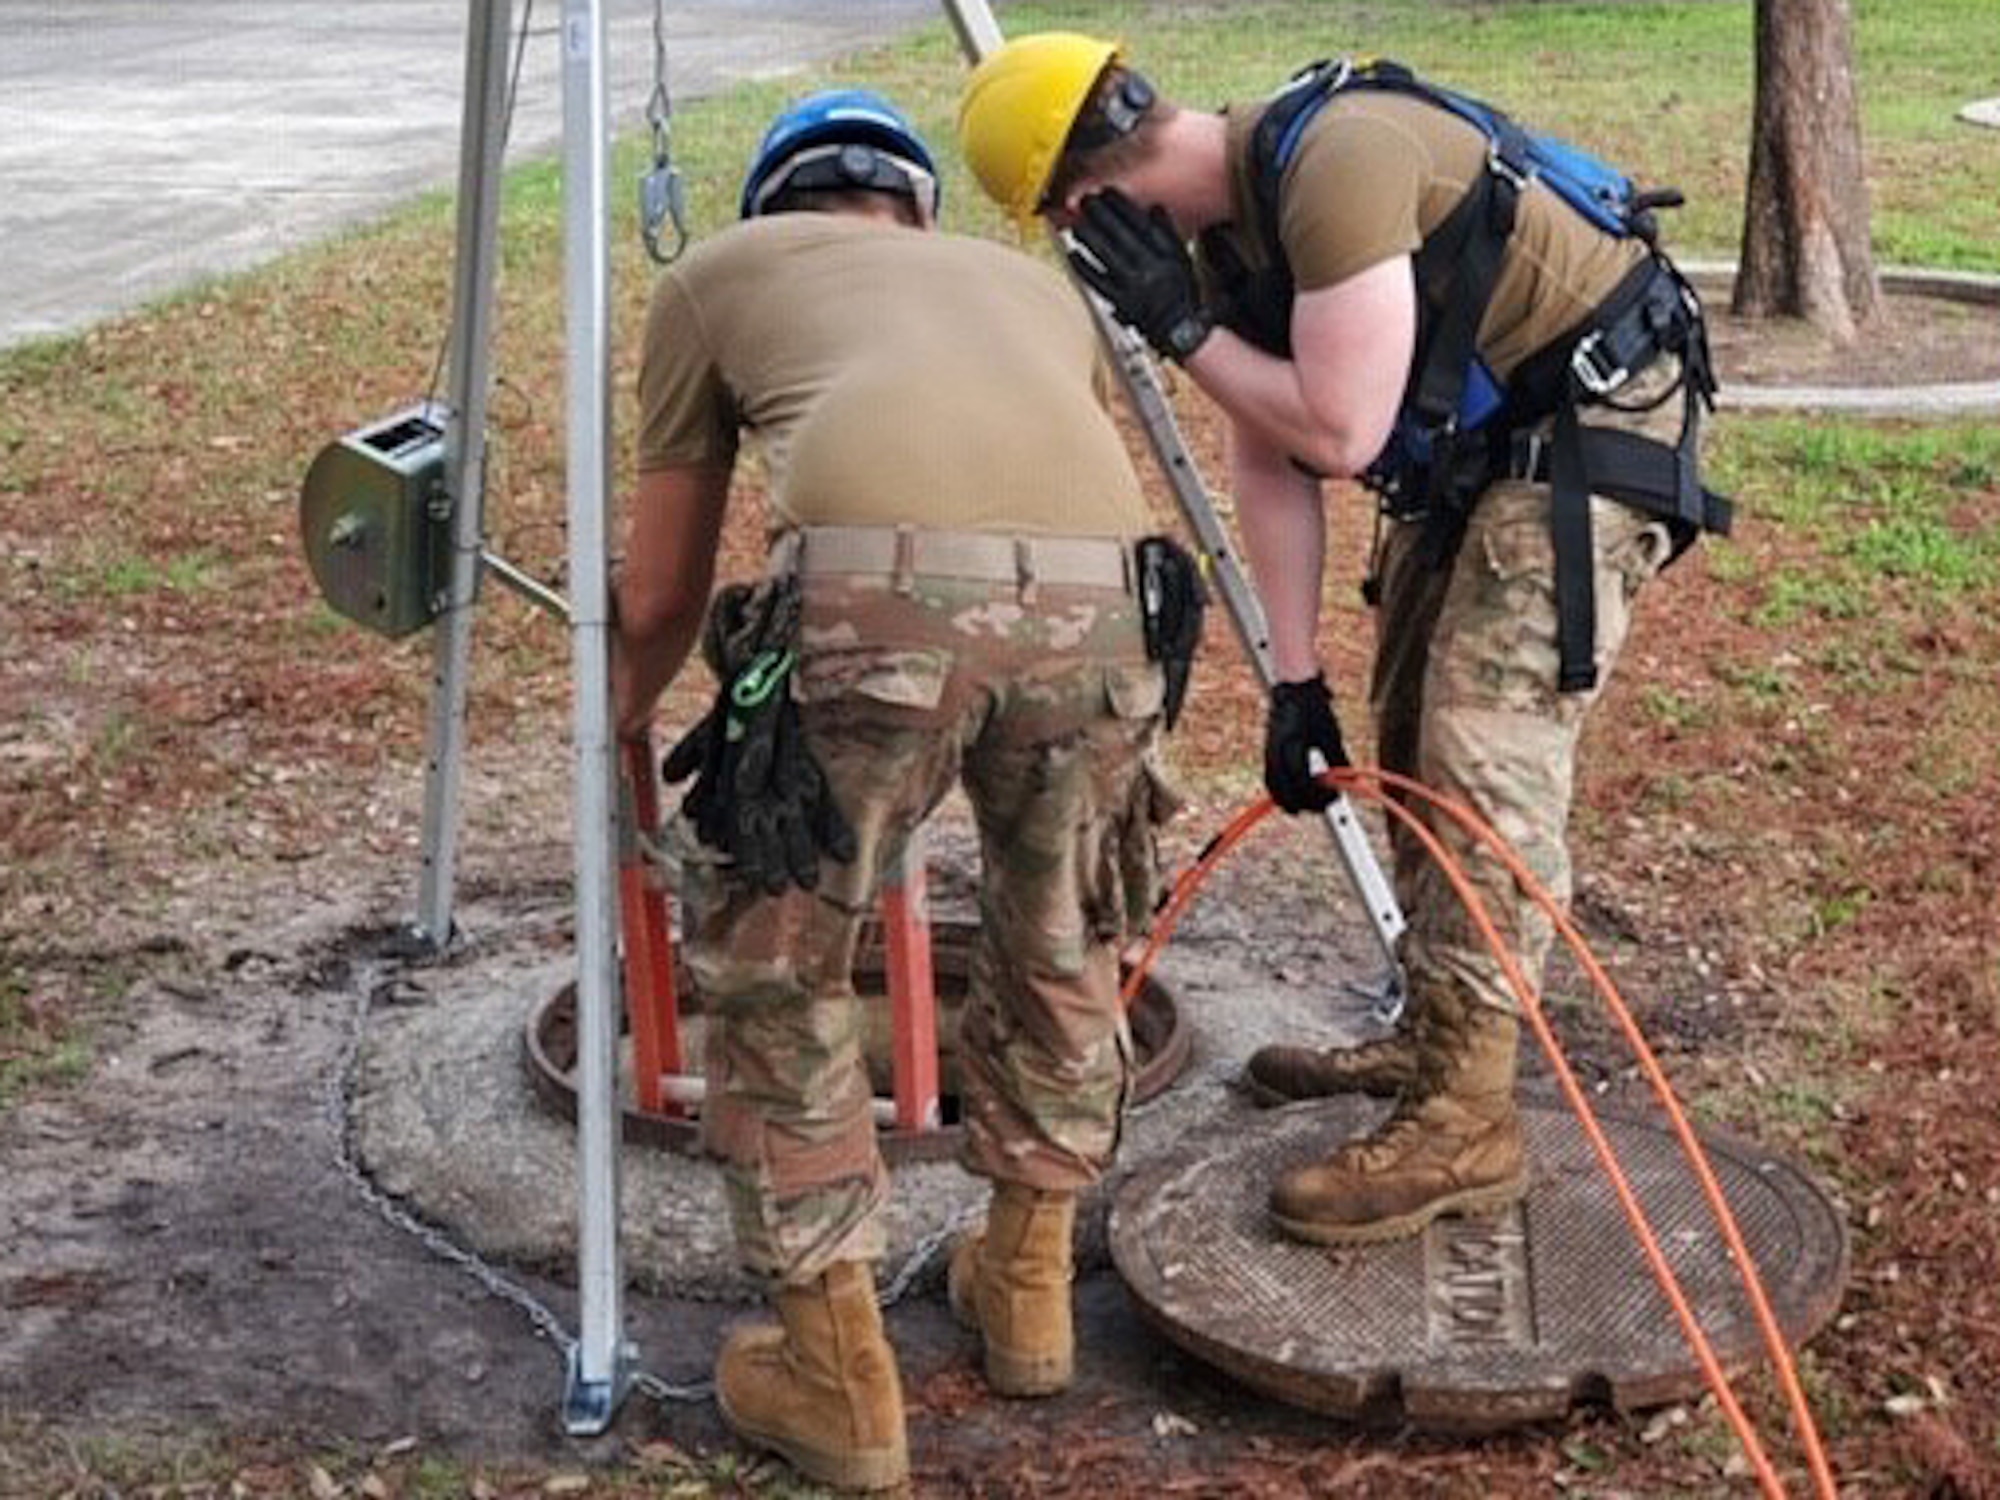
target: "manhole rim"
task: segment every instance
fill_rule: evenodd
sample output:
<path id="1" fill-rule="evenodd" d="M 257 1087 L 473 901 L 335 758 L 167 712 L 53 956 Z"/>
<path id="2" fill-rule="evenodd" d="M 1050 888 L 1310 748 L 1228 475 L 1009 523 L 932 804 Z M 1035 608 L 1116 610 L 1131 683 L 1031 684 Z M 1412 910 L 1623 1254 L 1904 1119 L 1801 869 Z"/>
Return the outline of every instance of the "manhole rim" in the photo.
<path id="1" fill-rule="evenodd" d="M 1149 973 L 1131 1005 L 1130 1020 L 1137 1060 L 1130 1105 L 1135 1106 L 1160 1096 L 1186 1068 L 1192 1051 L 1192 1030 L 1170 990 Z M 548 1038 L 566 1020 L 573 1033 L 576 985 L 571 979 L 532 1009 L 522 1031 L 522 1062 L 540 1102 L 573 1124 L 576 1116 L 576 1099 L 569 1068 L 560 1062 Z M 690 1155 L 704 1155 L 698 1119 L 646 1111 L 621 1097 L 621 1134 L 628 1144 L 661 1147 Z M 964 1127 L 953 1122 L 927 1131 L 888 1127 L 877 1132 L 883 1157 L 890 1165 L 949 1160 L 957 1155 Z M 972 939 L 979 929 L 976 922 L 932 918 L 932 972 L 939 985 L 962 986 L 968 979 Z M 864 938 L 855 972 L 858 980 L 882 979 L 885 973 L 878 933 Z M 693 986 L 676 961 L 676 993 L 692 996 Z M 625 1017 L 620 1013 L 620 1036 L 626 1035 Z"/>
<path id="2" fill-rule="evenodd" d="M 1359 1363 L 1349 1368 L 1304 1370 L 1172 1316 L 1163 1278 L 1151 1247 L 1136 1228 L 1146 1206 L 1163 1187 L 1203 1165 L 1217 1166 L 1215 1151 L 1190 1143 L 1141 1168 L 1119 1185 L 1108 1208 L 1106 1238 L 1112 1262 L 1141 1316 L 1170 1342 L 1258 1392 L 1353 1426 L 1403 1425 L 1445 1433 L 1487 1433 L 1565 1417 L 1580 1407 L 1636 1412 L 1700 1395 L 1707 1387 L 1691 1349 L 1685 1349 L 1686 1369 L 1644 1369 L 1614 1374 L 1583 1368 L 1502 1390 L 1441 1383 L 1412 1383 L 1408 1376 L 1429 1367 L 1422 1361 Z M 1839 1308 L 1852 1263 L 1851 1235 L 1839 1205 L 1793 1158 L 1727 1131 L 1703 1126 L 1696 1133 L 1710 1158 L 1725 1158 L 1769 1188 L 1801 1227 L 1802 1255 L 1798 1271 L 1778 1290 L 1766 1280 L 1779 1328 L 1794 1351 L 1827 1326 Z M 1752 1325 L 1740 1340 L 1717 1350 L 1718 1361 L 1732 1380 L 1766 1359 L 1763 1341 Z M 1665 1116 L 1630 1106 L 1594 1105 L 1594 1112 L 1605 1124 L 1672 1134 Z M 1550 1086 L 1524 1085 L 1520 1105 L 1570 1117 L 1568 1105 Z M 1261 1112 L 1261 1120 L 1297 1122 L 1335 1110 L 1326 1100 Z M 1621 1214 L 1617 1226 L 1630 1233 Z"/>

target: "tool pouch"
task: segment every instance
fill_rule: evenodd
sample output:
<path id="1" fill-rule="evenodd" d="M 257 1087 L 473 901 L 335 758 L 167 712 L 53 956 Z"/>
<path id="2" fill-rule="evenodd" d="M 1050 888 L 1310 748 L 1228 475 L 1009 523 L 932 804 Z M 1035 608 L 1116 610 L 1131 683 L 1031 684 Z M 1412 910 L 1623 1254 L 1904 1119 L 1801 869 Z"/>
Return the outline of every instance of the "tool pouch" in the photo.
<path id="1" fill-rule="evenodd" d="M 1200 642 L 1208 598 L 1198 559 L 1180 544 L 1167 536 L 1143 537 L 1135 546 L 1144 641 L 1148 657 L 1162 665 L 1164 680 L 1164 723 L 1169 730 L 1176 724 L 1186 693 L 1194 657 Z"/>

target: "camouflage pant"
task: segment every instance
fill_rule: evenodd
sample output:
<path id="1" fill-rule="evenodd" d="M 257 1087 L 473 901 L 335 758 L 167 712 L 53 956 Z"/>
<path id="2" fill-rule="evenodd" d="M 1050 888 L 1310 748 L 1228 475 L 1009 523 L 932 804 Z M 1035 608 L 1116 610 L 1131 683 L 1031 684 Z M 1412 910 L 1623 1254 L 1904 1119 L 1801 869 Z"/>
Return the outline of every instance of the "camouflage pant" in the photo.
<path id="1" fill-rule="evenodd" d="M 1118 994 L 1117 947 L 1133 912 L 1150 906 L 1126 854 L 1152 803 L 1142 761 L 1156 737 L 1163 688 L 1159 668 L 1145 659 L 1135 602 L 1120 589 L 1043 586 L 1029 603 L 1011 585 L 919 578 L 908 597 L 876 579 L 817 575 L 804 579 L 804 621 L 795 687 L 808 740 L 858 838 L 858 857 L 845 867 L 824 862 L 819 890 L 774 898 L 746 889 L 714 856 L 692 849 L 683 884 L 688 964 L 709 1016 L 705 1138 L 721 1156 L 740 1256 L 750 1269 L 796 1285 L 839 1260 L 879 1258 L 886 1177 L 876 1141 L 863 1054 L 864 1020 L 851 978 L 859 931 L 912 832 L 960 781 L 976 816 L 981 848 L 980 922 L 959 1042 L 967 1166 L 976 1173 L 1052 1189 L 1087 1185 L 1111 1159 L 1128 1088 L 1131 1046 Z"/>
<path id="2" fill-rule="evenodd" d="M 1671 542 L 1662 524 L 1612 500 L 1592 498 L 1597 688 L 1587 692 L 1557 692 L 1557 618 L 1547 485 L 1505 479 L 1490 486 L 1474 507 L 1461 546 L 1448 568 L 1431 565 L 1418 522 L 1391 523 L 1379 558 L 1382 598 L 1372 696 L 1382 767 L 1412 776 L 1477 813 L 1508 841 L 1558 900 L 1568 901 L 1571 875 L 1566 840 L 1578 738 L 1626 639 L 1638 590 L 1666 564 Z M 1441 872 L 1415 838 L 1392 819 L 1393 884 L 1407 919 L 1402 955 L 1412 1000 L 1448 987 L 1472 1000 L 1511 1011 L 1516 1005 L 1505 976 Z M 1462 864 L 1531 982 L 1538 983 L 1554 926 L 1448 816 L 1426 818 L 1444 845 Z M 1677 430 L 1678 401 L 1645 419 L 1608 417 L 1670 440 Z"/>

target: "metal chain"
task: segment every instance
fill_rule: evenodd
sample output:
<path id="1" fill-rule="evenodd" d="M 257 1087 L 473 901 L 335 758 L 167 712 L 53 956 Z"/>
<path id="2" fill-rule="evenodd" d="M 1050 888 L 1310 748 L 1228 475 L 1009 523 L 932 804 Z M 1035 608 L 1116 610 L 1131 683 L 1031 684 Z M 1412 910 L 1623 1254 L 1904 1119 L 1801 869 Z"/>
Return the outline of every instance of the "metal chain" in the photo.
<path id="1" fill-rule="evenodd" d="M 878 1302 L 885 1308 L 893 1306 L 906 1296 L 940 1251 L 951 1243 L 982 1212 L 977 1207 L 962 1210 L 941 1226 L 920 1240 L 899 1268 L 878 1291 Z"/>
<path id="2" fill-rule="evenodd" d="M 523 1314 L 537 1335 L 553 1344 L 567 1367 L 578 1345 L 554 1310 L 478 1254 L 410 1211 L 378 1187 L 361 1164 L 356 1147 L 355 1100 L 359 1063 L 375 986 L 361 983 L 340 1054 L 326 1089 L 326 1110 L 336 1145 L 334 1164 L 356 1194 L 385 1221 L 413 1239 L 430 1254 L 464 1272 L 489 1295 Z M 910 1293 L 934 1261 L 980 1213 L 978 1207 L 967 1207 L 919 1241 L 878 1291 L 878 1303 L 891 1308 Z M 642 1368 L 628 1374 L 631 1387 L 658 1402 L 702 1402 L 713 1398 L 713 1381 L 675 1383 Z"/>
<path id="3" fill-rule="evenodd" d="M 457 1243 L 436 1226 L 424 1222 L 380 1189 L 362 1168 L 355 1147 L 354 1102 L 355 1084 L 374 986 L 363 983 L 360 988 L 338 1064 L 328 1083 L 326 1105 L 336 1144 L 336 1167 L 354 1190 L 382 1219 L 411 1237 L 435 1257 L 461 1269 L 489 1295 L 523 1313 L 537 1334 L 555 1346 L 567 1367 L 578 1345 L 551 1308 L 473 1251 Z M 629 1374 L 630 1385 L 658 1401 L 699 1402 L 712 1399 L 714 1387 L 710 1380 L 678 1385 L 643 1369 Z"/>

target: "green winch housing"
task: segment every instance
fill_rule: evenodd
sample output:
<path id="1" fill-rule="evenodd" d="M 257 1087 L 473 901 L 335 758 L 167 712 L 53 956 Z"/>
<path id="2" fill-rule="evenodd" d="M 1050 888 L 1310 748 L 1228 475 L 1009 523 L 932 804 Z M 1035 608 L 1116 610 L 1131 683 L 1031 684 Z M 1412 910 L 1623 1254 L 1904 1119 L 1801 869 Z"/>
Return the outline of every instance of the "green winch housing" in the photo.
<path id="1" fill-rule="evenodd" d="M 389 638 L 399 638 L 431 622 L 439 612 L 449 551 L 450 500 L 444 481 L 445 410 L 425 402 L 346 435 L 324 448 L 311 463 L 301 493 L 301 536 L 311 571 L 330 607 L 343 616 Z"/>

